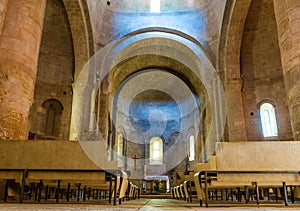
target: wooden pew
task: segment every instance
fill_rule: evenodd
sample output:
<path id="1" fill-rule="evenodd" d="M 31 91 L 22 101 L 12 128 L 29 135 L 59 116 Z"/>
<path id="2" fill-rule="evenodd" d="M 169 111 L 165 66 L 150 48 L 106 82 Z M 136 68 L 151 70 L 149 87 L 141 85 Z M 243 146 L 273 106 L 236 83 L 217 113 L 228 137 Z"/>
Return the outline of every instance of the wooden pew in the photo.
<path id="1" fill-rule="evenodd" d="M 282 187 L 284 191 L 284 199 L 286 207 L 287 205 L 287 186 L 300 186 L 300 180 L 299 174 L 300 170 L 300 156 L 298 155 L 300 150 L 300 142 L 296 141 L 285 142 L 277 141 L 266 141 L 264 142 L 224 142 L 218 143 L 216 151 L 216 171 L 211 171 L 205 170 L 195 174 L 195 183 L 198 177 L 198 185 L 197 183 L 200 199 L 204 195 L 206 207 L 208 204 L 208 198 L 209 190 L 229 188 L 244 188 L 247 202 L 249 201 L 249 188 L 255 190 L 258 205 L 259 203 L 259 188 L 275 188 Z"/>
<path id="2" fill-rule="evenodd" d="M 24 186 L 28 183 L 38 183 L 47 185 L 47 187 L 53 187 L 61 188 L 79 183 L 84 188 L 95 188 L 104 189 L 109 191 L 109 202 L 111 202 L 113 194 L 118 191 L 117 177 L 122 175 L 117 161 L 107 161 L 107 153 L 106 144 L 101 141 L 87 141 L 83 142 L 67 141 L 49 141 L 45 140 L 41 141 L 18 141 L 9 140 L 0 142 L 0 152 L 1 156 L 0 163 L 0 179 L 5 180 L 14 180 L 20 184 L 19 202 L 23 202 Z M 115 206 L 116 202 L 117 194 L 114 194 L 113 200 Z M 84 152 L 87 150 L 90 151 L 88 155 Z M 106 180 L 108 176 L 110 179 Z"/>
<path id="3" fill-rule="evenodd" d="M 186 198 L 184 190 L 183 184 L 180 184 L 179 186 L 179 190 L 181 197 L 179 197 L 183 200 L 186 200 Z"/>
<path id="4" fill-rule="evenodd" d="M 195 197 L 195 193 L 194 180 L 194 172 L 189 172 L 188 174 L 184 175 L 184 181 L 182 185 L 183 185 L 183 190 L 185 198 L 187 202 L 192 202 L 192 198 Z"/>

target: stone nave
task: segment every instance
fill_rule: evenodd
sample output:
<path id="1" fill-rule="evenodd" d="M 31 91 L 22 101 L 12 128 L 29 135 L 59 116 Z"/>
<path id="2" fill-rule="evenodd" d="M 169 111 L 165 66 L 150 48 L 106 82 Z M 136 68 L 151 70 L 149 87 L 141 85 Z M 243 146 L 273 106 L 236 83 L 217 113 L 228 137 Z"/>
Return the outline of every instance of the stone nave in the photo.
<path id="1" fill-rule="evenodd" d="M 300 0 L 294 0 L 0 0 L 0 200 L 4 202 L 1 206 L 9 206 L 13 209 L 21 209 L 10 202 L 23 202 L 20 206 L 44 207 L 51 209 L 58 204 L 54 209 L 70 209 L 59 205 L 69 202 L 71 209 L 82 203 L 98 204 L 100 209 L 122 206 L 127 209 L 150 209 L 152 205 L 158 209 L 199 209 L 201 205 L 242 209 L 246 206 L 260 208 L 264 203 L 284 209 L 288 207 L 297 208 L 299 199 L 300 171 L 300 94 Z"/>

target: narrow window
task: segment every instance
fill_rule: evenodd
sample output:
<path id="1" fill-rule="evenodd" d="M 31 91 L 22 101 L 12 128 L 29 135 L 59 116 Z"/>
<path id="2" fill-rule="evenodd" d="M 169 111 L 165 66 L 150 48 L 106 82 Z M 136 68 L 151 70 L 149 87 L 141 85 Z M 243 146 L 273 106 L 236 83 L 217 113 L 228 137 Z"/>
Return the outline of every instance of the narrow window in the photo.
<path id="1" fill-rule="evenodd" d="M 260 114 L 261 122 L 262 126 L 263 136 L 267 138 L 268 137 L 273 137 L 278 135 L 278 131 L 276 119 L 275 109 L 272 104 L 268 103 L 265 103 L 261 105 L 260 110 Z"/>
<path id="2" fill-rule="evenodd" d="M 151 0 L 150 12 L 155 13 L 160 13 L 160 0 Z"/>
<path id="3" fill-rule="evenodd" d="M 118 156 L 123 156 L 123 151 L 124 153 L 123 147 L 124 143 L 123 145 L 124 140 L 123 142 L 123 136 L 120 132 L 118 135 L 118 145 L 117 152 Z"/>
<path id="4" fill-rule="evenodd" d="M 194 135 L 190 135 L 189 140 L 189 161 L 194 161 L 195 157 L 195 140 Z"/>
<path id="5" fill-rule="evenodd" d="M 159 137 L 155 137 L 151 139 L 150 144 L 150 165 L 159 165 L 163 164 L 163 143 L 162 139 L 158 138 Z"/>

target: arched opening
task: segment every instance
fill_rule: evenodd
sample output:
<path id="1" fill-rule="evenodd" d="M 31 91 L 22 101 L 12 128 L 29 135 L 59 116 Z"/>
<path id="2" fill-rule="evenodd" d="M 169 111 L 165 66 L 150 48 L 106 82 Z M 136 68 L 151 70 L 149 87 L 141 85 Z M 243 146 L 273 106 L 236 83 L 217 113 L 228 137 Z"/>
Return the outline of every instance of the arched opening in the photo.
<path id="1" fill-rule="evenodd" d="M 278 136 L 278 129 L 277 125 L 275 108 L 272 104 L 268 103 L 263 103 L 260 107 L 260 117 L 263 135 L 265 138 Z"/>
<path id="2" fill-rule="evenodd" d="M 188 148 L 189 152 L 188 155 L 189 161 L 194 161 L 195 159 L 195 137 L 192 133 L 189 137 L 188 144 Z"/>
<path id="3" fill-rule="evenodd" d="M 45 122 L 46 122 L 44 130 L 44 134 L 47 136 L 52 136 L 56 137 L 59 136 L 59 132 L 61 124 L 61 117 L 63 109 L 64 109 L 61 103 L 57 100 L 53 99 L 49 99 L 44 102 L 42 106 L 46 111 L 46 117 Z"/>
<path id="4" fill-rule="evenodd" d="M 206 61 L 207 58 L 194 53 L 179 42 L 175 41 L 176 49 L 186 49 L 186 59 L 192 63 L 184 62 L 183 59 L 174 56 L 177 51 L 171 47 L 173 43 L 172 39 L 161 37 L 153 37 L 153 41 L 168 42 L 167 48 L 173 52 L 168 55 L 172 60 L 166 59 L 169 57 L 151 56 L 161 50 L 155 48 L 153 53 L 148 51 L 148 46 L 143 37 L 144 33 L 137 42 L 132 46 L 130 45 L 126 50 L 135 52 L 134 46 L 144 46 L 139 48 L 139 53 L 147 53 L 151 55 L 140 63 L 136 61 L 135 53 L 127 57 L 122 53 L 116 60 L 108 76 L 109 86 L 109 91 L 108 111 L 111 121 L 115 126 L 111 125 L 108 131 L 116 135 L 109 137 L 108 145 L 110 150 L 116 149 L 115 144 L 117 139 L 116 128 L 123 127 L 127 134 L 138 132 L 143 135 L 145 141 L 141 149 L 138 144 L 141 141 L 137 138 L 128 138 L 128 146 L 135 145 L 137 149 L 128 147 L 128 152 L 127 157 L 132 158 L 136 154 L 139 159 L 131 162 L 136 164 L 136 169 L 141 169 L 142 165 L 146 166 L 146 175 L 161 175 L 170 171 L 177 171 L 176 168 L 180 171 L 180 179 L 184 176 L 187 158 L 186 141 L 186 136 L 188 129 L 192 127 L 196 128 L 195 134 L 199 134 L 199 110 L 202 110 L 202 105 L 211 106 L 221 105 L 223 103 L 213 103 L 207 104 L 208 97 L 200 100 L 206 101 L 200 104 L 199 96 L 207 91 L 202 83 L 201 77 L 211 73 L 210 70 L 215 69 L 209 64 L 202 68 L 195 70 L 195 78 L 188 77 L 188 73 L 193 73 L 194 68 L 201 64 L 202 59 Z M 150 140 L 154 137 L 159 137 L 164 140 L 162 150 L 166 152 L 163 155 L 164 159 L 163 164 L 156 166 L 150 166 L 148 155 L 150 155 Z M 183 138 L 175 145 L 169 146 L 168 142 L 170 135 L 178 130 L 183 134 Z M 173 105 L 178 109 L 177 115 L 169 110 L 158 109 L 164 105 Z M 86 102 L 81 98 L 88 95 L 82 94 L 78 95 L 82 86 L 75 87 L 78 102 Z M 134 58 L 134 62 L 138 66 L 121 66 L 128 63 L 130 57 Z M 209 140 L 217 140 L 212 135 L 217 133 L 209 132 L 207 136 Z M 131 176 L 135 178 L 141 178 L 133 169 Z M 178 70 L 177 64 L 182 61 L 189 66 L 182 65 Z M 139 106 L 154 109 L 149 109 L 149 113 L 142 109 L 138 109 Z M 214 99 L 223 97 L 222 93 L 218 92 Z M 187 77 L 179 78 L 176 73 L 178 72 Z M 76 116 L 74 122 L 80 122 L 80 116 Z M 85 108 L 84 105 L 78 105 L 78 109 Z M 79 134 L 85 128 L 79 127 Z M 99 60 L 100 62 L 103 54 L 99 54 Z M 190 83 L 186 83 L 184 79 L 189 79 Z M 105 78 L 100 74 L 100 81 Z M 90 74 L 88 70 L 83 73 Z M 87 125 L 81 121 L 82 126 Z M 76 84 L 81 84 L 80 79 Z M 210 109 L 215 112 L 218 109 Z M 167 64 L 166 61 L 173 61 Z M 194 66 L 192 61 L 196 61 Z M 215 144 L 213 142 L 207 141 L 209 143 Z M 175 154 L 178 159 L 174 159 Z M 209 89 L 210 93 L 214 90 Z M 222 127 L 218 133 L 221 133 Z M 188 85 L 192 84 L 192 88 Z M 180 126 L 179 130 L 176 126 Z M 165 151 L 166 147 L 169 151 Z"/>
<path id="5" fill-rule="evenodd" d="M 124 138 L 122 133 L 119 133 L 117 139 L 118 140 L 117 144 L 118 142 L 117 146 L 118 146 L 117 148 L 117 152 L 118 156 L 123 156 L 124 154 Z"/>
<path id="6" fill-rule="evenodd" d="M 151 139 L 150 144 L 150 165 L 162 165 L 163 163 L 163 143 L 162 139 L 158 137 L 155 137 Z"/>

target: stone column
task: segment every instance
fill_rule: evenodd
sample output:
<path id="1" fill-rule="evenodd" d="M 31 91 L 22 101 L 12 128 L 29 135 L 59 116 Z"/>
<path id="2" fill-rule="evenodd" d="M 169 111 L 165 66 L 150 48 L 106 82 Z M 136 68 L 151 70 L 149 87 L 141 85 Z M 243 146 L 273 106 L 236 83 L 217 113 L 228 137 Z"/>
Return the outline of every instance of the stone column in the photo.
<path id="1" fill-rule="evenodd" d="M 232 81 L 227 81 L 226 90 L 225 89 L 226 102 L 227 122 L 228 126 L 229 140 L 232 141 L 247 141 L 247 136 L 245 122 L 244 110 L 242 97 L 241 92 L 241 81 L 239 80 L 234 80 Z"/>
<path id="2" fill-rule="evenodd" d="M 280 0 L 274 0 L 274 5 L 278 31 L 279 42 L 281 53 L 281 57 L 283 68 L 283 73 L 286 90 L 288 99 L 289 109 L 290 118 L 292 127 L 294 140 L 300 140 L 300 0 L 288 0 L 284 1 Z"/>
<path id="3" fill-rule="evenodd" d="M 3 26 L 4 18 L 6 13 L 8 0 L 0 0 L 0 37 L 1 35 L 1 34 Z"/>
<path id="4" fill-rule="evenodd" d="M 37 68 L 40 44 L 41 39 L 46 0 L 9 0 L 7 5 L 2 32 L 0 38 L 0 96 L 0 139 L 4 140 L 9 139 L 26 140 L 28 135 L 29 123 L 28 118 L 31 105 L 33 100 L 34 90 L 36 80 Z"/>

